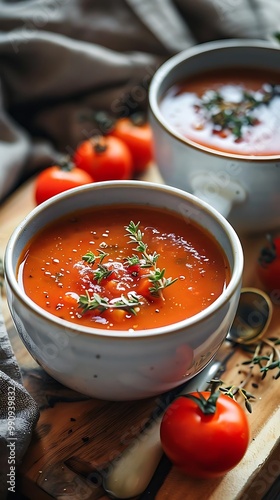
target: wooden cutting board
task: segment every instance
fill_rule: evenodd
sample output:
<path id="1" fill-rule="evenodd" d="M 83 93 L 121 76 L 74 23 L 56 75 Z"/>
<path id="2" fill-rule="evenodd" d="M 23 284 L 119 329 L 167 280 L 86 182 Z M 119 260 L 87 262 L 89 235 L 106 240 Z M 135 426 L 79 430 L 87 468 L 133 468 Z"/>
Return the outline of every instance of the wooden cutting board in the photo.
<path id="1" fill-rule="evenodd" d="M 97 472 L 123 450 L 131 440 L 137 437 L 150 415 L 160 403 L 158 397 L 138 402 L 109 402 L 87 398 L 59 384 L 42 370 L 28 353 L 14 330 L 6 302 L 4 308 L 4 316 L 14 350 L 22 371 L 25 385 L 40 406 L 40 417 L 32 440 L 19 471 L 19 487 L 22 495 L 31 499 L 42 500 L 46 499 L 93 500 L 99 498 L 104 500 L 109 498 L 102 489 Z M 246 389 L 256 396 L 252 414 L 248 414 L 251 428 L 251 441 L 248 451 L 240 464 L 221 479 L 200 481 L 188 478 L 164 461 L 154 477 L 155 481 L 141 498 L 161 500 L 205 500 L 262 499 L 265 493 L 280 474 L 280 379 L 274 381 L 271 373 L 261 382 L 257 369 Z M 5 201 L 0 208 L 0 258 L 2 257 L 10 234 L 23 218 L 34 206 L 34 180 L 30 180 Z M 239 234 L 244 249 L 245 263 L 243 286 L 260 286 L 255 275 L 255 266 L 258 253 L 264 241 L 263 233 L 245 237 Z M 248 356 L 241 349 L 237 349 L 234 355 L 229 362 L 222 379 L 229 385 L 241 381 L 244 376 L 244 368 L 241 364 Z M 274 303 L 274 310 L 271 324 L 266 336 L 280 336 L 280 306 Z M 156 182 L 163 182 L 155 166 L 151 166 L 144 179 Z"/>

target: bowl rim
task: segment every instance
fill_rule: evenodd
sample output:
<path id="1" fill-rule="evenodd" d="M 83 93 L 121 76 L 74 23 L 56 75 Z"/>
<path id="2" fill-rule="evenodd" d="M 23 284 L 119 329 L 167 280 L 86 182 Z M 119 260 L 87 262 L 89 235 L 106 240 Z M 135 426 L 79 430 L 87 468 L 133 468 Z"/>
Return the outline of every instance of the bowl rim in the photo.
<path id="1" fill-rule="evenodd" d="M 238 290 L 240 290 L 244 265 L 244 258 L 242 246 L 237 233 L 228 221 L 211 205 L 192 194 L 172 186 L 148 181 L 131 180 L 123 181 L 105 181 L 76 187 L 57 195 L 37 206 L 29 213 L 13 231 L 6 246 L 4 257 L 4 275 L 12 293 L 22 305 L 31 310 L 32 314 L 68 331 L 81 335 L 107 339 L 128 339 L 136 341 L 142 338 L 148 339 L 157 336 L 169 335 L 202 322 L 205 318 L 220 310 Z M 28 297 L 19 283 L 13 268 L 13 252 L 19 237 L 32 220 L 38 218 L 43 211 L 50 206 L 59 205 L 61 201 L 77 196 L 82 192 L 88 191 L 117 189 L 121 187 L 127 189 L 137 188 L 147 190 L 162 190 L 184 200 L 188 200 L 197 207 L 201 208 L 205 211 L 220 225 L 229 241 L 233 256 L 233 267 L 231 277 L 228 285 L 217 299 L 205 309 L 197 314 L 176 323 L 161 327 L 131 331 L 119 330 L 105 330 L 94 327 L 85 327 L 57 317 L 39 306 Z M 74 211 L 69 209 L 69 213 Z"/>
<path id="2" fill-rule="evenodd" d="M 215 52 L 222 49 L 233 48 L 242 49 L 242 47 L 257 49 L 262 49 L 276 51 L 280 52 L 280 45 L 276 45 L 273 41 L 257 39 L 237 39 L 229 39 L 207 42 L 196 45 L 183 50 L 167 59 L 156 71 L 153 76 L 149 87 L 148 96 L 149 109 L 151 114 L 163 130 L 167 131 L 169 135 L 181 143 L 189 146 L 193 149 L 206 153 L 213 156 L 228 159 L 240 160 L 249 164 L 252 162 L 262 162 L 264 161 L 268 163 L 280 160 L 280 153 L 277 155 L 249 155 L 232 153 L 205 146 L 187 138 L 183 138 L 170 126 L 161 113 L 158 103 L 158 94 L 159 88 L 163 81 L 170 73 L 174 69 L 186 60 L 207 52 Z"/>

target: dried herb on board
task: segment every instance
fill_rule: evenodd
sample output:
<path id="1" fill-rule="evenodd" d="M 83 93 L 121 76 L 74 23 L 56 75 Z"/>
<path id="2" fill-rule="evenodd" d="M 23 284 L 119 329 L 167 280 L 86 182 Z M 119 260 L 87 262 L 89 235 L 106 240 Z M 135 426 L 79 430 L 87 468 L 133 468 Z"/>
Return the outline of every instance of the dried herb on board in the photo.
<path id="1" fill-rule="evenodd" d="M 280 346 L 280 338 L 274 337 L 272 338 L 264 339 L 256 345 L 252 358 L 250 360 L 243 362 L 243 365 L 247 365 L 252 366 L 257 365 L 260 371 L 262 380 L 266 377 L 268 371 L 273 370 L 277 370 L 277 371 L 273 378 L 276 379 L 280 378 L 280 349 L 276 346 Z"/>
<path id="2" fill-rule="evenodd" d="M 245 389 L 251 379 L 254 370 L 256 366 L 261 376 L 261 380 L 264 380 L 268 372 L 273 370 L 277 373 L 272 377 L 276 380 L 280 378 L 280 349 L 276 346 L 280 346 L 280 337 L 275 337 L 271 338 L 265 338 L 261 340 L 255 345 L 238 344 L 241 348 L 251 354 L 250 359 L 242 362 L 242 365 L 248 366 L 249 370 L 243 381 L 238 385 L 233 384 L 231 385 L 227 385 L 220 379 L 212 379 L 210 383 L 219 388 L 222 393 L 236 400 L 237 396 L 239 395 L 243 398 L 245 406 L 248 412 L 252 413 L 251 401 L 256 399 L 254 395 Z M 259 384 L 252 384 L 253 387 L 257 388 Z"/>

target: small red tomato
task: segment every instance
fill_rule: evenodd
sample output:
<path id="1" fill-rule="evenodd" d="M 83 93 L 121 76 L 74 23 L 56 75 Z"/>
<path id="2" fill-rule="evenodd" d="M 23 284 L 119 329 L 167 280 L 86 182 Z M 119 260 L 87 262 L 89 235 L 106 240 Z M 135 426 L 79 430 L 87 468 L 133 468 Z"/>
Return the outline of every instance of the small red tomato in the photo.
<path id="1" fill-rule="evenodd" d="M 81 143 L 75 151 L 73 159 L 76 166 L 87 172 L 89 174 L 97 181 L 118 180 L 126 180 L 132 178 L 132 158 L 128 147 L 120 139 L 107 135 L 109 136 L 99 136 L 93 137 Z"/>
<path id="2" fill-rule="evenodd" d="M 239 404 L 228 396 L 221 394 L 212 394 L 207 391 L 200 393 L 192 393 L 188 395 L 179 397 L 170 404 L 163 416 L 160 429 L 160 436 L 163 450 L 175 466 L 191 477 L 210 478 L 222 476 L 237 465 L 245 454 L 248 447 L 250 436 L 248 419 L 244 411 Z M 198 401 L 202 401 L 202 406 Z"/>
<path id="3" fill-rule="evenodd" d="M 261 250 L 258 261 L 257 270 L 259 278 L 266 290 L 270 292 L 276 290 L 280 290 L 280 237 L 273 238 L 271 235 L 267 235 L 267 245 Z"/>
<path id="4" fill-rule="evenodd" d="M 93 178 L 83 170 L 76 167 L 70 162 L 66 162 L 61 165 L 54 165 L 47 168 L 40 172 L 37 177 L 35 183 L 35 200 L 37 205 L 54 196 L 69 189 L 83 185 L 88 184 L 93 182 Z"/>
<path id="5" fill-rule="evenodd" d="M 153 151 L 153 140 L 151 127 L 147 121 L 145 121 L 141 115 L 137 113 L 128 118 L 121 118 L 117 120 L 110 134 L 124 141 L 128 147 L 132 155 L 133 163 L 133 169 L 135 173 L 141 173 L 145 171 L 149 164 L 153 159 L 154 156 Z"/>
<path id="6" fill-rule="evenodd" d="M 129 265 L 127 268 L 128 271 L 132 276 L 137 277 L 139 276 L 141 269 L 140 264 L 131 264 L 133 265 Z"/>

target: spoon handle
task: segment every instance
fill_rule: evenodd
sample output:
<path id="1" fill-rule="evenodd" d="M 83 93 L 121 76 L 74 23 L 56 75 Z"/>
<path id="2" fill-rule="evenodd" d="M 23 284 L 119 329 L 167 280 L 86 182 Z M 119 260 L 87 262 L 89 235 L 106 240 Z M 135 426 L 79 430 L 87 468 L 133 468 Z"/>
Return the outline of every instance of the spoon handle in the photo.
<path id="1" fill-rule="evenodd" d="M 163 454 L 160 441 L 160 428 L 162 415 L 150 421 L 148 426 L 140 433 L 117 459 L 111 463 L 105 476 L 103 482 L 103 487 L 105 491 L 114 497 L 121 499 L 125 499 L 137 496 L 143 492 L 148 485 Z M 211 362 L 201 372 L 188 382 L 185 383 L 181 391 L 175 395 L 180 395 L 198 390 L 206 390 L 209 385 L 209 381 L 217 375 L 219 371 L 224 370 L 226 363 L 235 350 L 228 343 L 224 343 L 220 348 L 218 352 Z"/>

